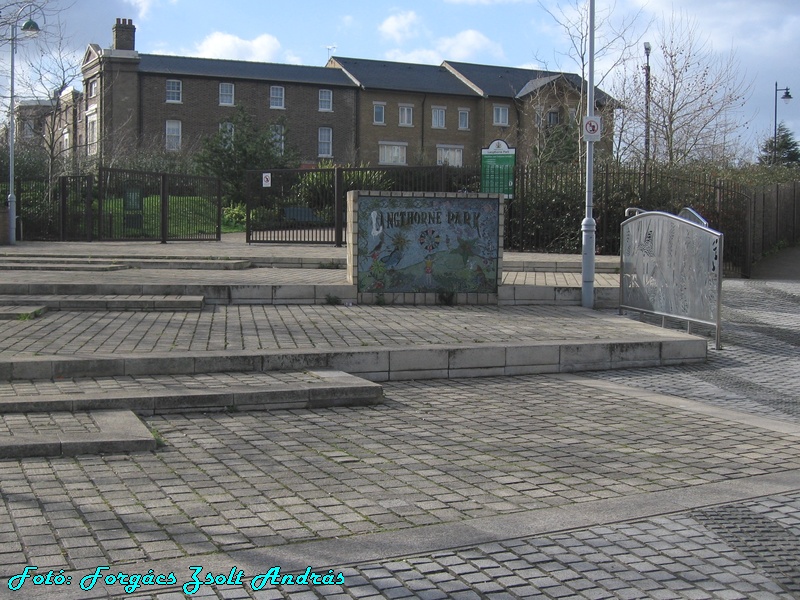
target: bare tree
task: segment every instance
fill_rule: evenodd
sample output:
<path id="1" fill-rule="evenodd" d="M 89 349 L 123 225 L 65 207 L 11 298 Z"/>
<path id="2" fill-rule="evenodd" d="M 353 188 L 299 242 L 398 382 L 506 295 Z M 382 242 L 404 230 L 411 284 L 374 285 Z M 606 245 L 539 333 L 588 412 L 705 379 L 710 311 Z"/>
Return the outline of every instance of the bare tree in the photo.
<path id="1" fill-rule="evenodd" d="M 540 7 L 549 14 L 568 41 L 568 47 L 556 55 L 557 62 L 562 70 L 578 71 L 580 78 L 580 99 L 576 110 L 573 114 L 574 123 L 568 124 L 576 137 L 574 147 L 577 153 L 576 160 L 581 163 L 585 150 L 584 145 L 580 143 L 581 120 L 586 111 L 585 101 L 587 97 L 586 89 L 589 64 L 589 0 L 574 0 L 554 2 L 539 0 Z M 616 10 L 616 2 L 607 3 L 595 12 L 595 62 L 596 66 L 595 83 L 596 87 L 602 87 L 612 72 L 629 60 L 642 38 L 641 31 L 647 27 L 643 22 L 643 9 L 619 15 Z M 607 119 L 605 127 L 607 132 L 612 129 L 612 125 Z M 571 63 L 573 67 L 564 67 L 563 62 Z"/>
<path id="2" fill-rule="evenodd" d="M 743 145 L 739 132 L 743 131 L 748 119 L 744 112 L 744 105 L 750 94 L 751 84 L 741 69 L 734 53 L 720 54 L 714 52 L 709 42 L 700 35 L 696 23 L 684 13 L 674 13 L 669 20 L 660 23 L 651 58 L 651 90 L 650 123 L 651 157 L 655 162 L 672 166 L 698 161 L 729 164 L 742 155 Z M 639 64 L 633 67 L 629 64 L 618 72 L 613 91 L 620 96 L 622 107 L 618 113 L 615 135 L 615 149 L 620 159 L 641 159 L 645 127 L 644 71 Z"/>

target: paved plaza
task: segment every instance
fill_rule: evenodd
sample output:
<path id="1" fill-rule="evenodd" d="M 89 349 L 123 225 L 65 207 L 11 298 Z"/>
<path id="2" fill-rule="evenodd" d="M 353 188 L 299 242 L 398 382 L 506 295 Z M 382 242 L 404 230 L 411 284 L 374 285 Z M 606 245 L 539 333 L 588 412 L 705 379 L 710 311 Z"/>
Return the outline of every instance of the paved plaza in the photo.
<path id="1" fill-rule="evenodd" d="M 787 599 L 800 597 L 800 267 L 800 252 L 795 247 L 759 266 L 755 279 L 724 281 L 722 351 L 709 344 L 707 362 L 660 367 L 383 382 L 384 402 L 368 406 L 291 410 L 180 412 L 142 417 L 159 442 L 156 451 L 0 459 L 0 598 L 222 598 L 231 599 L 524 598 Z M 0 322 L 0 358 L 19 361 L 44 357 L 159 356 L 184 353 L 330 350 L 531 343 L 550 340 L 617 339 L 620 335 L 665 336 L 677 334 L 608 310 L 591 311 L 573 306 L 227 306 L 172 312 L 59 311 L 34 320 Z M 180 384 L 224 388 L 243 384 L 242 378 L 276 378 L 283 384 L 308 375 L 175 374 L 139 379 L 124 374 L 102 377 L 0 381 L 0 399 L 21 395 L 113 394 L 130 387 L 162 388 Z M 38 413 L 4 416 L 0 430 L 67 430 L 88 436 L 97 426 L 89 413 Z M 299 250 L 328 259 L 331 250 Z"/>

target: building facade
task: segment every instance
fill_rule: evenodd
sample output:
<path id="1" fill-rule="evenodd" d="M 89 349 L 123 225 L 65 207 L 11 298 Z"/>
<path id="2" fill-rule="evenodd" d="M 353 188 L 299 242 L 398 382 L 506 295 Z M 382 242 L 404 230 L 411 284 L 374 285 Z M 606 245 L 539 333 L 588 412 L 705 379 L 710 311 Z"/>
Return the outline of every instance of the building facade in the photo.
<path id="1" fill-rule="evenodd" d="M 58 104 L 65 137 L 62 143 L 73 155 L 91 157 L 109 166 L 132 150 L 193 151 L 203 138 L 230 127 L 236 110 L 244 110 L 258 127 L 269 127 L 276 141 L 295 149 L 304 165 L 315 165 L 324 160 L 339 164 L 412 165 L 448 164 L 455 166 L 480 164 L 481 151 L 498 138 L 517 150 L 517 162 L 541 160 L 556 128 L 579 122 L 586 83 L 574 74 L 446 61 L 436 66 L 332 56 L 324 67 L 142 54 L 135 49 L 136 28 L 130 19 L 116 19 L 110 48 L 89 44 L 82 63 L 83 91 Z M 597 89 L 597 111 L 605 117 L 606 131 L 610 131 L 612 99 Z"/>

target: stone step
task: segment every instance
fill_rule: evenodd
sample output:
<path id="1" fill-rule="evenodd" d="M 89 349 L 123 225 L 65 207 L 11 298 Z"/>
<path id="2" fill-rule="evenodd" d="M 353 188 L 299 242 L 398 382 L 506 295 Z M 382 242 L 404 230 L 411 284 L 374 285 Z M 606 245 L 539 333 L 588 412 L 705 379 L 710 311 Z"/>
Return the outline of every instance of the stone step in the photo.
<path id="1" fill-rule="evenodd" d="M 103 454 L 154 451 L 158 444 L 157 439 L 134 413 L 128 410 L 101 410 L 103 411 L 17 414 L 0 414 L 0 459 L 54 456 L 73 456 L 83 454 Z"/>
<path id="2" fill-rule="evenodd" d="M 74 262 L 13 262 L 4 260 L 0 262 L 0 270 L 15 271 L 72 271 L 95 272 L 106 272 L 126 270 L 132 267 L 125 264 Z"/>
<path id="3" fill-rule="evenodd" d="M 416 379 L 439 379 L 572 372 L 701 363 L 707 360 L 707 339 L 672 330 L 647 327 L 648 332 L 637 331 L 637 324 L 632 321 L 630 336 L 618 332 L 613 339 L 572 339 L 491 343 L 428 344 L 416 346 L 389 346 L 354 348 L 245 350 L 241 351 L 167 352 L 90 357 L 60 356 L 21 356 L 0 359 L 0 382 L 32 379 L 57 381 L 64 378 L 157 375 L 198 375 L 220 372 L 263 372 L 338 369 L 374 382 Z"/>
<path id="4" fill-rule="evenodd" d="M 50 295 L 40 294 L 8 294 L 0 295 L 0 309 L 6 309 L 10 311 L 32 305 L 40 307 L 45 307 L 50 310 L 89 311 L 103 310 L 114 311 L 174 311 L 201 310 L 204 305 L 204 299 L 202 295 L 193 296 L 183 295 L 118 295 L 114 294 L 94 295 L 75 295 L 54 293 Z"/>
<path id="5" fill-rule="evenodd" d="M 241 270 L 251 268 L 254 264 L 248 259 L 202 259 L 175 257 L 153 258 L 132 258 L 118 257 L 96 258 L 80 256 L 28 255 L 0 255 L 0 270 L 85 270 L 89 271 L 120 270 L 129 268 L 152 269 L 197 270 Z"/>
<path id="6" fill-rule="evenodd" d="M 227 410 L 231 411 L 317 408 L 372 405 L 380 402 L 383 394 L 381 385 L 337 370 L 317 369 L 308 371 L 238 372 L 223 372 L 177 375 L 151 375 L 17 380 L 0 382 L 0 414 L 4 418 L 14 413 L 81 412 L 107 410 L 130 410 L 142 416 L 167 413 Z"/>
<path id="7" fill-rule="evenodd" d="M 0 321 L 9 320 L 30 320 L 42 315 L 47 311 L 47 307 L 42 305 L 31 305 L 28 301 L 18 305 L 3 305 L 0 301 Z"/>

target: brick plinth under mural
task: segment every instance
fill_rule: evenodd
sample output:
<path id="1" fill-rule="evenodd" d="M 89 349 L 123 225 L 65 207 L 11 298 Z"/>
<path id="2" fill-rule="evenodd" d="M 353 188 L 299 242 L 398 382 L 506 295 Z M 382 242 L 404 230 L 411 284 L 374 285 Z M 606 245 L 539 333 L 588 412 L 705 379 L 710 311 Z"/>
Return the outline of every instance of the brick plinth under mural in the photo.
<path id="1" fill-rule="evenodd" d="M 504 209 L 502 197 L 497 194 L 476 194 L 356 191 L 348 194 L 347 238 L 348 254 L 348 281 L 357 286 L 359 302 L 370 304 L 496 304 L 502 276 L 502 260 Z"/>

